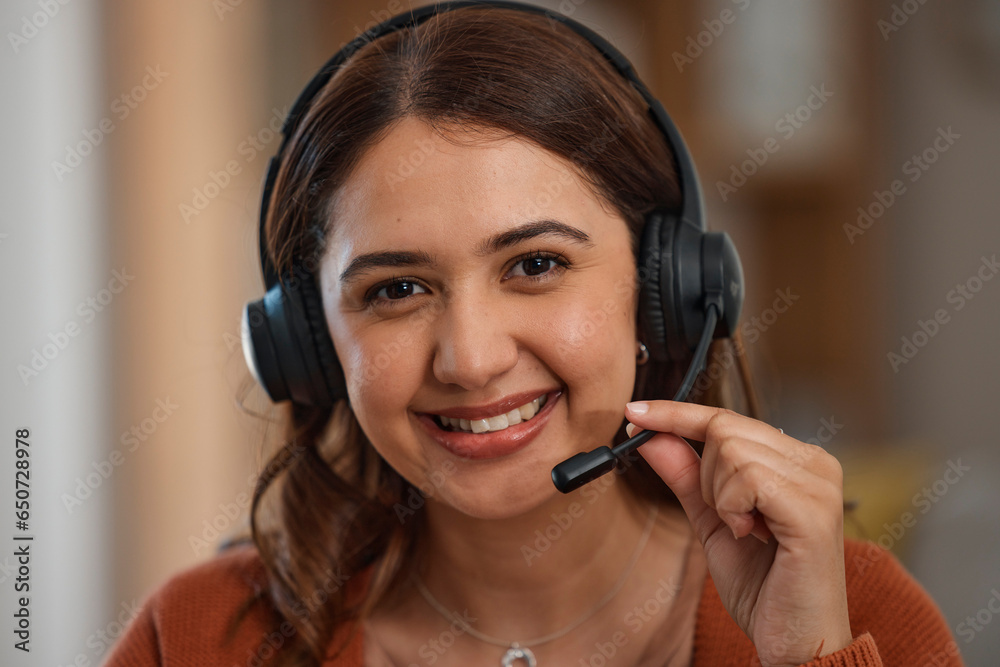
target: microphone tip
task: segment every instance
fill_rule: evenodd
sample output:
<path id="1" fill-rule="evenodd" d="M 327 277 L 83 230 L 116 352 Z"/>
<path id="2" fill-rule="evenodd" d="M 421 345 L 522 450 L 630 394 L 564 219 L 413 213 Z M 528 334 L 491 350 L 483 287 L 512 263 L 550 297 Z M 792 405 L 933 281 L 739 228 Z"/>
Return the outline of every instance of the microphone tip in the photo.
<path id="1" fill-rule="evenodd" d="M 564 494 L 569 493 L 613 470 L 616 466 L 617 460 L 609 447 L 604 446 L 589 452 L 581 452 L 562 462 L 553 468 L 551 475 L 554 486 Z"/>

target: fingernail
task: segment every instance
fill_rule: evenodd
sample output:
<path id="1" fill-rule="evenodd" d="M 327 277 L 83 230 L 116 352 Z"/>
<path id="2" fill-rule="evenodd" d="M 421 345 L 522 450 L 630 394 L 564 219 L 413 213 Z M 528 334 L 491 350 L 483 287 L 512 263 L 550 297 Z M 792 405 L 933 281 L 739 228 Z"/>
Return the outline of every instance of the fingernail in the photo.
<path id="1" fill-rule="evenodd" d="M 637 415 L 641 415 L 647 412 L 649 407 L 648 403 L 644 402 L 631 402 L 626 405 L 627 409 L 631 411 L 632 414 Z"/>
<path id="2" fill-rule="evenodd" d="M 625 429 L 628 436 L 631 437 L 636 428 L 634 424 L 630 423 L 628 423 Z"/>
<path id="3" fill-rule="evenodd" d="M 757 534 L 757 530 L 755 528 L 750 534 L 752 535 L 760 541 L 765 545 L 769 543 L 769 538 L 765 537 L 760 536 L 762 535 Z"/>

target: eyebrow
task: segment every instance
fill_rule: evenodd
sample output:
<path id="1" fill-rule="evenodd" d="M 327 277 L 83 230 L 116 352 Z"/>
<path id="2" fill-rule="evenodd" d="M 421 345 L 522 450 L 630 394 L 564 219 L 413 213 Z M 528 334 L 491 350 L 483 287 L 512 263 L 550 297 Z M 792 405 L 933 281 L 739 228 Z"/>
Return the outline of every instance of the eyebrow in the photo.
<path id="1" fill-rule="evenodd" d="M 476 255 L 481 257 L 496 253 L 526 240 L 544 235 L 560 237 L 588 248 L 593 247 L 589 235 L 577 228 L 556 220 L 547 219 L 528 222 L 490 237 L 480 243 L 474 251 Z M 384 267 L 424 267 L 434 265 L 434 259 L 424 251 L 405 251 L 389 250 L 362 254 L 352 260 L 339 277 L 340 283 L 347 283 L 357 279 L 365 273 L 374 269 Z"/>

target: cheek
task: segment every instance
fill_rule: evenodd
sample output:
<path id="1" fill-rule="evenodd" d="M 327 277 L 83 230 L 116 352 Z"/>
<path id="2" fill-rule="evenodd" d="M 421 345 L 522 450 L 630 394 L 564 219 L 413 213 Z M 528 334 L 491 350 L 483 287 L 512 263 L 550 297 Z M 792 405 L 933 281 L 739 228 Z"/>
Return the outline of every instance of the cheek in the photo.
<path id="1" fill-rule="evenodd" d="M 630 301 L 609 295 L 599 299 L 587 299 L 585 303 L 563 306 L 552 320 L 551 340 L 553 353 L 550 357 L 553 371 L 568 387 L 567 403 L 574 444 L 578 450 L 586 441 L 596 445 L 607 444 L 616 432 L 624 416 L 624 405 L 632 395 L 635 378 L 635 334 L 634 317 Z"/>
<path id="2" fill-rule="evenodd" d="M 634 317 L 630 301 L 608 294 L 597 294 L 598 298 L 589 298 L 576 303 L 567 303 L 553 315 L 551 333 L 556 359 L 560 366 L 568 370 L 574 368 L 577 374 L 600 375 L 612 372 L 615 376 L 629 369 L 629 360 L 633 360 L 635 343 Z"/>
<path id="3" fill-rule="evenodd" d="M 374 443 L 393 438 L 383 438 L 399 429 L 407 418 L 406 408 L 422 380 L 425 363 L 421 361 L 423 335 L 413 327 L 381 327 L 377 329 L 348 331 L 345 326 L 345 331 L 332 331 L 337 352 L 343 366 L 352 409 L 362 427 Z"/>

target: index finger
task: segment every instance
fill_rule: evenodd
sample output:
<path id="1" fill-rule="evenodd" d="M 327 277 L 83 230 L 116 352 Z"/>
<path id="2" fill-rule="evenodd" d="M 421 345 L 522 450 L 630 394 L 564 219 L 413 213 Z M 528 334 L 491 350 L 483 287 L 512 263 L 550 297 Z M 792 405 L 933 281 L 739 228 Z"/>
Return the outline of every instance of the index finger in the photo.
<path id="1" fill-rule="evenodd" d="M 740 422 L 740 428 L 756 432 L 762 436 L 778 432 L 777 429 L 757 420 L 724 408 L 667 400 L 635 401 L 626 405 L 626 416 L 630 422 L 643 429 L 669 433 L 701 442 L 706 442 L 710 422 L 717 417 L 726 417 Z"/>

